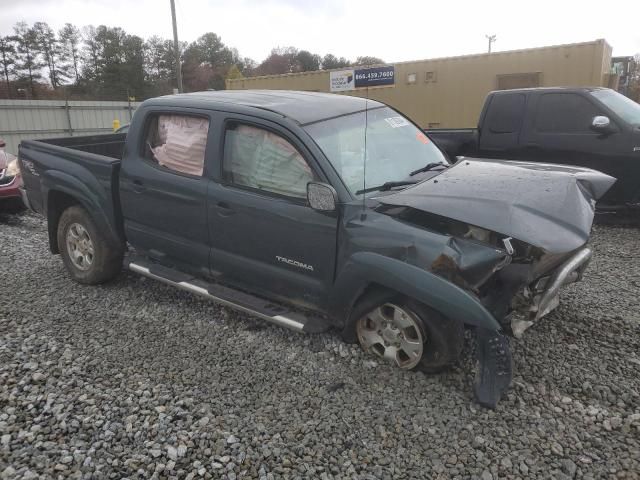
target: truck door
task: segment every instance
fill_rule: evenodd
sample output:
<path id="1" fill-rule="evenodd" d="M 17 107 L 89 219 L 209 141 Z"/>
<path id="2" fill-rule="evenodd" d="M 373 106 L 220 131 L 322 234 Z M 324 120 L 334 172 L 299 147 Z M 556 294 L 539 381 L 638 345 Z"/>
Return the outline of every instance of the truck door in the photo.
<path id="1" fill-rule="evenodd" d="M 223 146 L 221 176 L 220 181 L 212 181 L 208 194 L 208 216 L 212 248 L 210 261 L 212 273 L 221 274 L 229 281 L 256 292 L 273 295 L 311 307 L 322 304 L 333 281 L 337 235 L 337 215 L 315 211 L 307 206 L 306 187 L 308 182 L 322 179 L 313 159 L 300 140 L 282 126 L 250 117 L 235 115 L 227 117 L 224 123 L 221 142 Z"/>
<path id="2" fill-rule="evenodd" d="M 592 119 L 598 115 L 608 115 L 600 106 L 585 95 L 573 92 L 550 92 L 537 94 L 531 103 L 529 110 L 531 113 L 528 118 L 522 139 L 523 149 L 521 158 L 526 160 L 575 165 L 596 169 L 611 174 L 607 169 L 610 164 L 615 151 L 616 134 L 610 135 L 603 135 L 591 129 Z"/>
<path id="3" fill-rule="evenodd" d="M 207 223 L 206 195 L 208 183 L 206 176 L 208 168 L 205 153 L 209 135 L 211 119 L 206 111 L 186 115 L 183 110 L 168 109 L 159 111 L 148 110 L 136 112 L 136 117 L 143 114 L 143 121 L 135 123 L 134 128 L 127 134 L 138 141 L 128 141 L 120 177 L 120 194 L 126 237 L 133 247 L 164 264 L 195 273 L 208 274 L 209 241 Z"/>
<path id="4" fill-rule="evenodd" d="M 491 95 L 484 116 L 480 123 L 481 127 L 479 145 L 480 156 L 503 159 L 513 158 L 518 149 L 519 137 L 525 115 L 526 95 L 518 92 L 499 92 Z"/>

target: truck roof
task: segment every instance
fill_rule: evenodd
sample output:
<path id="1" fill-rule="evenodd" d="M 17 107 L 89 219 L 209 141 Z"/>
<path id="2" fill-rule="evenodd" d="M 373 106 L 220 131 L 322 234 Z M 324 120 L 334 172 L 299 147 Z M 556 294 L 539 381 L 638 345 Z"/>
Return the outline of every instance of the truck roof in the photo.
<path id="1" fill-rule="evenodd" d="M 598 90 L 607 90 L 607 87 L 533 87 L 531 88 L 525 88 L 502 90 L 495 90 L 489 93 L 494 94 L 523 93 L 539 91 L 550 92 L 574 92 L 579 91 L 586 92 Z"/>
<path id="2" fill-rule="evenodd" d="M 188 106 L 200 108 L 219 108 L 231 104 L 271 111 L 289 118 L 303 125 L 372 108 L 385 105 L 374 100 L 351 96 L 326 93 L 302 91 L 272 90 L 225 90 L 223 91 L 209 91 L 165 96 L 152 99 L 145 102 L 153 105 L 176 106 Z"/>

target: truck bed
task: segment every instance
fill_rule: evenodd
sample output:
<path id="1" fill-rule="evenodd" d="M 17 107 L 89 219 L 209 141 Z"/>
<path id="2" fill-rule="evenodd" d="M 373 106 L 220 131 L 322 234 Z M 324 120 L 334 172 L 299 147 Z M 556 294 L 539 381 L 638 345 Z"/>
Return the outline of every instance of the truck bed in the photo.
<path id="1" fill-rule="evenodd" d="M 19 161 L 30 208 L 46 216 L 51 214 L 47 209 L 47 202 L 54 196 L 68 196 L 80 201 L 97 223 L 117 237 L 122 236 L 122 221 L 120 216 L 119 184 L 118 179 L 126 134 L 99 135 L 22 141 L 19 147 Z"/>
<path id="2" fill-rule="evenodd" d="M 104 135 L 96 135 L 76 137 L 65 137 L 40 140 L 35 141 L 70 149 L 77 150 L 120 160 L 122 159 L 126 136 L 126 134 L 108 134 Z"/>
<path id="3" fill-rule="evenodd" d="M 464 129 L 428 129 L 424 131 L 438 147 L 449 155 L 450 159 L 454 161 L 457 156 L 467 156 L 471 155 L 476 151 L 477 129 L 470 128 Z"/>

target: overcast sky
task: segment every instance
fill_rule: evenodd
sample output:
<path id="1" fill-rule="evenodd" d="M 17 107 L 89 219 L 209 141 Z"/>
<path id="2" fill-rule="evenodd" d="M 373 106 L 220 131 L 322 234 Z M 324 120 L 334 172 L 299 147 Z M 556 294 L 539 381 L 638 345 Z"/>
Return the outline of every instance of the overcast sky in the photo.
<path id="1" fill-rule="evenodd" d="M 373 55 L 390 62 L 483 52 L 487 49 L 485 34 L 497 34 L 494 50 L 506 50 L 585 41 L 605 38 L 613 48 L 614 55 L 631 55 L 640 52 L 640 0 L 620 0 L 613 2 L 586 0 L 485 1 L 405 0 L 176 0 L 179 35 L 181 40 L 191 41 L 207 31 L 217 32 L 228 46 L 237 47 L 242 56 L 248 56 L 259 62 L 267 56 L 272 47 L 290 45 L 322 55 L 329 52 L 352 59 L 360 55 Z M 0 0 L 0 34 L 11 34 L 13 23 L 22 20 L 29 22 L 45 21 L 58 30 L 66 21 L 81 26 L 90 24 L 122 27 L 129 33 L 146 37 L 158 35 L 168 38 L 172 36 L 169 0 Z"/>

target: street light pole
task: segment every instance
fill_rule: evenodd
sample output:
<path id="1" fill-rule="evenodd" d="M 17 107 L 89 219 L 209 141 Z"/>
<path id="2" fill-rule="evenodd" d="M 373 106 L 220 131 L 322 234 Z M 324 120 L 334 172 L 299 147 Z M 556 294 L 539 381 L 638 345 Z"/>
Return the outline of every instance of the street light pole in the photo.
<path id="1" fill-rule="evenodd" d="M 485 36 L 488 40 L 488 52 L 490 55 L 491 51 L 492 43 L 494 43 L 496 40 L 496 36 L 495 34 L 493 35 L 485 35 Z"/>
<path id="2" fill-rule="evenodd" d="M 183 89 L 181 68 L 180 53 L 178 39 L 177 26 L 175 8 L 175 4 L 174 0 L 170 0 L 172 19 L 173 29 L 174 45 L 174 49 L 176 65 L 177 85 L 179 93 L 183 93 Z"/>

